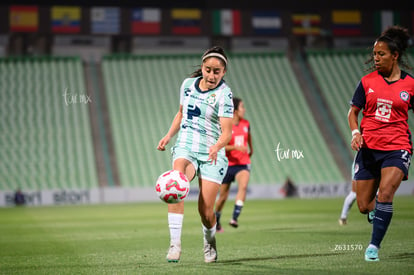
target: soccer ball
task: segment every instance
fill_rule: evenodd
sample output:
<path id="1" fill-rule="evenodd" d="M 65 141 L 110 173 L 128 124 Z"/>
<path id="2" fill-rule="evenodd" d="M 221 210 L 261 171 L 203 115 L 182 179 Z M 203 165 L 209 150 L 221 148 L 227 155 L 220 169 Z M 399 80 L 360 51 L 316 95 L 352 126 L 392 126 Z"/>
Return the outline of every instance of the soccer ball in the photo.
<path id="1" fill-rule="evenodd" d="M 185 199 L 189 192 L 190 188 L 190 184 L 188 179 L 185 174 L 181 173 L 180 171 L 174 170 L 170 170 L 165 172 L 159 176 L 156 182 L 156 187 L 155 187 L 157 194 L 161 200 L 167 203 L 177 203 Z"/>

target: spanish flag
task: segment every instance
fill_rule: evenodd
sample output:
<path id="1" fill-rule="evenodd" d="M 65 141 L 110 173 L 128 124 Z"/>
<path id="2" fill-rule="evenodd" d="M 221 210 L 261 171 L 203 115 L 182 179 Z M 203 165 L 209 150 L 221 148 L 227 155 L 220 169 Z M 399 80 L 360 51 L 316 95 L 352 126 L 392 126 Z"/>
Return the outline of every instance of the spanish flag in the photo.
<path id="1" fill-rule="evenodd" d="M 38 31 L 38 6 L 19 6 L 15 5 L 10 7 L 10 32 L 34 32 Z"/>

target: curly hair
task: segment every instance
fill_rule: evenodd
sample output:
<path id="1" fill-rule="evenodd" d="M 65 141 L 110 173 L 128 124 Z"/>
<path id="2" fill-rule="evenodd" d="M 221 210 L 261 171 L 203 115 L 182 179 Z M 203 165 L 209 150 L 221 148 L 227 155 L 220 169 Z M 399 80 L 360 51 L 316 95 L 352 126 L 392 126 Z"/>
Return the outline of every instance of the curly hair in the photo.
<path id="1" fill-rule="evenodd" d="M 383 31 L 379 37 L 374 42 L 383 42 L 387 44 L 392 54 L 393 53 L 398 52 L 399 55 L 397 60 L 400 65 L 404 68 L 409 70 L 412 68 L 408 64 L 405 54 L 406 51 L 409 46 L 410 36 L 407 28 L 396 25 L 397 26 L 392 26 Z M 373 63 L 374 57 L 371 55 L 369 60 L 365 62 L 366 64 Z M 374 70 L 375 66 L 373 64 L 368 70 Z"/>

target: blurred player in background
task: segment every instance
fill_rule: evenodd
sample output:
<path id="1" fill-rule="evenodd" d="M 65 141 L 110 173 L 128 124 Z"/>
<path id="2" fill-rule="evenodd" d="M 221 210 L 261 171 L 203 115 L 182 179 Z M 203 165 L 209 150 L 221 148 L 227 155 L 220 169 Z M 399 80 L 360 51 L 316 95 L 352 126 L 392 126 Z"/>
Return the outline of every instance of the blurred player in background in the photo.
<path id="1" fill-rule="evenodd" d="M 243 102 L 240 98 L 234 97 L 233 100 L 234 109 L 232 133 L 232 138 L 228 145 L 225 146 L 226 154 L 229 161 L 229 165 L 226 176 L 224 178 L 220 190 L 219 198 L 216 203 L 217 231 L 222 231 L 220 220 L 222 210 L 228 197 L 231 183 L 236 180 L 238 184 L 238 190 L 233 211 L 232 218 L 229 224 L 236 229 L 238 226 L 238 218 L 241 213 L 246 197 L 247 186 L 249 182 L 250 174 L 250 167 L 251 163 L 250 158 L 253 153 L 252 141 L 249 121 L 243 118 L 246 110 Z"/>
<path id="2" fill-rule="evenodd" d="M 347 218 L 350 210 L 356 199 L 356 181 L 352 179 L 352 185 L 351 190 L 345 198 L 344 201 L 341 213 L 339 220 L 339 224 L 342 225 L 346 225 L 347 223 Z"/>
<path id="3" fill-rule="evenodd" d="M 360 212 L 371 215 L 373 219 L 373 226 L 371 240 L 365 252 L 365 261 L 379 261 L 378 250 L 390 224 L 393 213 L 393 200 L 395 193 L 402 181 L 407 179 L 412 153 L 411 133 L 408 126 L 408 110 L 413 108 L 414 100 L 414 78 L 399 67 L 406 67 L 403 57 L 406 51 L 410 37 L 407 29 L 397 26 L 392 26 L 385 30 L 376 40 L 373 47 L 372 58 L 375 67 L 374 71 L 364 76 L 359 83 L 351 101 L 351 105 L 348 115 L 348 121 L 352 134 L 351 149 L 358 151 L 355 160 L 355 173 L 357 201 Z M 363 108 L 363 116 L 359 131 L 358 127 L 358 114 Z"/>
<path id="4" fill-rule="evenodd" d="M 216 219 L 214 211 L 214 206 L 220 185 L 227 170 L 228 163 L 224 147 L 231 140 L 231 135 L 233 111 L 232 94 L 230 87 L 226 84 L 223 78 L 227 70 L 227 58 L 223 49 L 219 47 L 212 47 L 203 54 L 201 60 L 201 68 L 194 72 L 191 77 L 184 80 L 180 89 L 180 104 L 179 109 L 173 120 L 170 128 L 166 135 L 160 140 L 157 149 L 163 151 L 171 138 L 178 133 L 178 137 L 175 145 L 172 149 L 173 163 L 173 169 L 183 172 L 191 182 L 197 173 L 199 181 L 199 190 L 198 209 L 202 224 L 204 247 L 204 262 L 215 262 L 217 258 L 216 240 L 215 236 L 216 230 Z M 167 256 L 167 262 L 178 262 L 181 254 L 181 236 L 184 213 L 184 201 L 168 205 L 168 222 L 170 233 L 170 246 Z"/>
<path id="5" fill-rule="evenodd" d="M 356 199 L 356 182 L 354 179 L 354 168 L 355 162 L 353 162 L 351 171 L 352 169 L 351 176 L 352 174 L 351 190 L 345 198 L 344 201 L 341 213 L 339 220 L 339 224 L 342 225 L 346 225 L 347 223 L 347 218 L 350 210 Z"/>

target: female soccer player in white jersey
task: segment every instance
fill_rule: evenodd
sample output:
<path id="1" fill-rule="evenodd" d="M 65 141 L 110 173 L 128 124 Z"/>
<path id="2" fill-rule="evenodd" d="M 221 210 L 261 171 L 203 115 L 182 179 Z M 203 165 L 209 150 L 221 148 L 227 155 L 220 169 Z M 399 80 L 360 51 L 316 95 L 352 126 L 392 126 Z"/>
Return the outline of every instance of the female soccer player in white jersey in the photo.
<path id="1" fill-rule="evenodd" d="M 198 209 L 201 219 L 204 237 L 204 262 L 217 262 L 217 254 L 215 234 L 216 230 L 216 217 L 214 211 L 214 206 L 220 185 L 227 170 L 228 163 L 224 148 L 231 138 L 233 110 L 232 93 L 230 88 L 223 79 L 227 69 L 228 61 L 224 51 L 221 47 L 216 46 L 209 49 L 201 56 L 201 68 L 194 72 L 191 77 L 184 80 L 180 89 L 180 104 L 179 109 L 173 120 L 170 128 L 166 135 L 160 140 L 157 149 L 163 151 L 173 136 L 178 135 L 176 143 L 171 150 L 173 159 L 173 169 L 183 172 L 191 181 L 197 174 L 199 182 L 199 191 Z M 184 213 L 184 202 L 168 205 L 168 221 L 170 233 L 170 246 L 167 256 L 167 262 L 178 262 L 181 254 L 181 235 Z"/>

